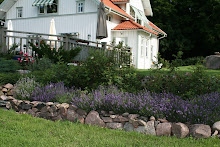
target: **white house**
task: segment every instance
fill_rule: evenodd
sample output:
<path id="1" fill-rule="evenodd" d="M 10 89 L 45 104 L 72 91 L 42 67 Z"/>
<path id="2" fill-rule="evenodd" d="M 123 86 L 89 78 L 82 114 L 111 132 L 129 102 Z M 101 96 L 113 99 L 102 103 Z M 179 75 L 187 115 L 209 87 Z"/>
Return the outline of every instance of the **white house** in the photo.
<path id="1" fill-rule="evenodd" d="M 98 11 L 98 6 L 101 0 L 5 0 L 0 6 L 0 19 L 5 19 L 6 23 L 11 20 L 13 25 L 13 29 L 17 31 L 24 31 L 40 33 L 49 33 L 50 23 L 51 19 L 54 18 L 56 25 L 56 30 L 57 34 L 66 33 L 75 33 L 81 39 L 96 41 L 96 35 Z M 166 33 L 164 32 L 148 20 L 146 16 L 153 16 L 150 0 L 103 0 L 104 5 L 105 3 L 107 18 L 108 38 L 102 39 L 101 42 L 111 43 L 114 38 L 117 42 L 122 41 L 132 48 L 132 58 L 133 56 L 132 64 L 138 69 L 147 69 L 151 68 L 159 49 L 159 39 L 166 37 Z"/>

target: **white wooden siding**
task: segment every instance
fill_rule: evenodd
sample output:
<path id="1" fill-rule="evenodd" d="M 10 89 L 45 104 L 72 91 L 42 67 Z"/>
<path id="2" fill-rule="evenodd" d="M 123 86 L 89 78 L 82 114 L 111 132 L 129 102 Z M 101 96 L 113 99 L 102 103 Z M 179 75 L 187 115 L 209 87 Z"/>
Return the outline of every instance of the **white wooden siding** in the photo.
<path id="1" fill-rule="evenodd" d="M 130 5 L 131 5 L 144 12 L 142 1 L 143 0 L 130 0 Z"/>

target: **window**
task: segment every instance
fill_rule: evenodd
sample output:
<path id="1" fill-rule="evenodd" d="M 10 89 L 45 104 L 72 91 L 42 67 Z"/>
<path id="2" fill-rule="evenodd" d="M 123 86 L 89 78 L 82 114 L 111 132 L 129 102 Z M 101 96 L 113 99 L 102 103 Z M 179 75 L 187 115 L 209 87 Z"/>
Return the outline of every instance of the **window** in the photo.
<path id="1" fill-rule="evenodd" d="M 137 23 L 140 24 L 141 24 L 141 20 L 139 19 L 137 19 Z"/>
<path id="2" fill-rule="evenodd" d="M 17 18 L 22 18 L 23 16 L 23 10 L 22 12 L 23 8 L 21 7 L 17 7 Z"/>
<path id="3" fill-rule="evenodd" d="M 151 45 L 151 59 L 153 62 L 153 45 Z"/>
<path id="4" fill-rule="evenodd" d="M 144 56 L 144 38 L 142 36 L 141 41 L 141 56 Z"/>
<path id="5" fill-rule="evenodd" d="M 135 12 L 131 6 L 130 8 L 130 14 L 134 19 L 135 17 Z"/>
<path id="6" fill-rule="evenodd" d="M 48 14 L 57 13 L 58 11 L 58 6 L 57 8 L 58 4 L 58 0 L 54 0 L 52 4 L 51 5 L 43 6 L 39 6 L 39 14 Z"/>
<path id="7" fill-rule="evenodd" d="M 106 18 L 107 21 L 112 21 L 112 15 L 107 15 Z"/>
<path id="8" fill-rule="evenodd" d="M 148 40 L 146 40 L 146 47 L 145 45 L 146 51 L 146 58 L 148 55 Z"/>
<path id="9" fill-rule="evenodd" d="M 84 2 L 83 1 L 79 1 L 78 3 L 77 1 L 77 13 L 83 13 L 84 11 Z"/>

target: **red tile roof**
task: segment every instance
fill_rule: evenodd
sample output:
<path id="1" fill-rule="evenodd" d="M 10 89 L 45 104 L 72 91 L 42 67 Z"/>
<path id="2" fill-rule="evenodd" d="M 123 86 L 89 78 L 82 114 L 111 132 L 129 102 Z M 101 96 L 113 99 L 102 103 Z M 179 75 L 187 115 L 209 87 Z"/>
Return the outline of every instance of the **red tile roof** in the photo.
<path id="1" fill-rule="evenodd" d="M 103 3 L 107 6 L 116 11 L 132 19 L 134 18 L 128 14 L 123 10 L 112 2 L 114 0 L 110 1 L 112 0 L 103 0 Z M 100 0 L 100 1 L 101 1 L 102 0 Z"/>
<path id="2" fill-rule="evenodd" d="M 114 28 L 112 29 L 115 30 L 127 30 L 138 29 L 142 29 L 153 34 L 157 35 L 159 34 L 149 29 L 148 28 L 141 25 L 131 20 L 126 20 L 128 21 L 125 21 L 121 23 Z"/>
<path id="3" fill-rule="evenodd" d="M 130 0 L 110 0 L 113 2 L 128 2 Z"/>
<path id="4" fill-rule="evenodd" d="M 149 21 L 149 25 L 156 30 L 164 34 L 167 34 L 164 32 L 154 24 L 153 23 Z"/>

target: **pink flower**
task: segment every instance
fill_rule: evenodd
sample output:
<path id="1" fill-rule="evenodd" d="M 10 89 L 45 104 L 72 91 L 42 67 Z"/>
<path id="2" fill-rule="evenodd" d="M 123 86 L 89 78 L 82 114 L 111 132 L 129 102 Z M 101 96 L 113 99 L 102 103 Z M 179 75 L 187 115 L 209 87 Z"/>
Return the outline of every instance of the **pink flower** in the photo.
<path id="1" fill-rule="evenodd" d="M 21 58 L 18 58 L 18 62 L 20 59 Z"/>
<path id="2" fill-rule="evenodd" d="M 35 63 L 34 59 L 32 62 L 33 63 Z"/>
<path id="3" fill-rule="evenodd" d="M 22 63 L 22 60 L 20 60 L 20 63 Z"/>
<path id="4" fill-rule="evenodd" d="M 25 53 L 24 56 L 28 56 L 28 53 Z"/>
<path id="5" fill-rule="evenodd" d="M 18 53 L 23 54 L 23 52 L 21 51 Z"/>

